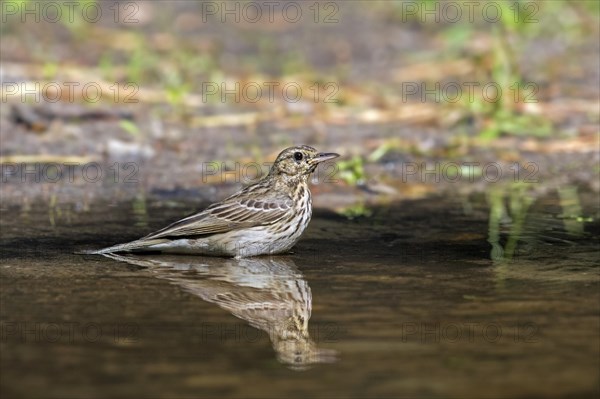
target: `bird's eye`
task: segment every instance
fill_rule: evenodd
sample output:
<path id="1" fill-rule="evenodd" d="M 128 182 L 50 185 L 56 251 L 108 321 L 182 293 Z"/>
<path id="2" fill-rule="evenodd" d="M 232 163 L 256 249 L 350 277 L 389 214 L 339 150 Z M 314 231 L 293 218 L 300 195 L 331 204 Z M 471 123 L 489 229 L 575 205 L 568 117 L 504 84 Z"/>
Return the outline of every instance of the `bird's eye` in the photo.
<path id="1" fill-rule="evenodd" d="M 303 154 L 300 152 L 295 152 L 294 155 L 294 159 L 297 161 L 301 161 L 303 158 Z"/>

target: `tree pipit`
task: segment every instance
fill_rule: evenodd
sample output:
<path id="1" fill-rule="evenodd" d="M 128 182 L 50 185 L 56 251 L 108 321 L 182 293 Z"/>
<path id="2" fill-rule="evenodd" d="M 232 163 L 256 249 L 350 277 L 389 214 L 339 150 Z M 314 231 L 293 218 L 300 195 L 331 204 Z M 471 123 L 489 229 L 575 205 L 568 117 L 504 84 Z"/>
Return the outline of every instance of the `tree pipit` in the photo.
<path id="1" fill-rule="evenodd" d="M 283 253 L 291 249 L 297 242 L 310 221 L 312 213 L 312 202 L 308 184 L 309 175 L 315 171 L 319 163 L 338 157 L 336 153 L 318 153 L 314 148 L 307 146 L 298 146 L 285 149 L 278 156 L 268 174 L 258 182 L 245 188 L 220 202 L 213 204 L 203 211 L 178 221 L 164 228 L 135 241 L 116 245 L 96 251 L 86 252 L 92 254 L 104 254 L 124 252 L 155 252 L 236 257 L 240 258 L 245 257 Z"/>

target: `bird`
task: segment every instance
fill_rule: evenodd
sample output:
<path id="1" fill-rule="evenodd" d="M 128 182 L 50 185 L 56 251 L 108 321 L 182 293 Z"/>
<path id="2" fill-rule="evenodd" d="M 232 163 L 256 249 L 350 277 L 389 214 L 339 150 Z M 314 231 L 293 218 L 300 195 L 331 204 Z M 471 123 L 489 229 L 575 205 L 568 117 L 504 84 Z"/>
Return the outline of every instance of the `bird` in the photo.
<path id="1" fill-rule="evenodd" d="M 312 214 L 312 198 L 308 184 L 309 177 L 320 163 L 339 157 L 338 153 L 321 153 L 306 144 L 284 149 L 277 157 L 267 175 L 256 183 L 248 186 L 219 202 L 213 204 L 204 210 L 171 224 L 166 227 L 137 240 L 97 250 L 87 251 L 86 254 L 106 254 L 126 252 L 160 252 L 165 253 L 242 258 L 256 256 L 286 253 L 295 245 L 310 222 Z"/>

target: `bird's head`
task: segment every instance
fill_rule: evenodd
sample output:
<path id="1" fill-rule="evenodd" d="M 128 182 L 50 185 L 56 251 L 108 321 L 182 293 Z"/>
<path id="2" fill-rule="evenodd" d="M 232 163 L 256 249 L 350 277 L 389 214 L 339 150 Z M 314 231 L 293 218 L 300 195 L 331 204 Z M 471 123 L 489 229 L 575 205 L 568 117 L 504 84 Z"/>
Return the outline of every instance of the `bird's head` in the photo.
<path id="1" fill-rule="evenodd" d="M 332 153 L 318 153 L 313 147 L 303 145 L 301 146 L 289 147 L 281 152 L 278 156 L 271 169 L 270 174 L 273 175 L 281 175 L 281 174 L 293 177 L 297 176 L 298 177 L 307 176 L 315 170 L 319 163 L 338 157 L 340 154 Z"/>

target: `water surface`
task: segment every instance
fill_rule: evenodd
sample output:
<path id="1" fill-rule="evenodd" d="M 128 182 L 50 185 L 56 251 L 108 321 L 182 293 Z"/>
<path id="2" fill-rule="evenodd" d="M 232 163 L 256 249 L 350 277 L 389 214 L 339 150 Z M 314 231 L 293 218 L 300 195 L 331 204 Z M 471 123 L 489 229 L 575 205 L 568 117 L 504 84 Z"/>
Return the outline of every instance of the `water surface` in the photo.
<path id="1" fill-rule="evenodd" d="M 74 204 L 34 204 L 28 207 L 6 206 L 2 209 L 1 350 L 3 397 L 419 397 L 598 396 L 600 363 L 599 224 L 597 194 L 574 187 L 535 193 L 507 189 L 469 195 L 452 194 L 415 201 L 404 201 L 370 209 L 373 214 L 349 220 L 329 211 L 319 211 L 292 255 L 241 260 L 183 256 L 140 255 L 116 258 L 74 255 L 75 250 L 94 248 L 134 239 L 203 206 L 186 201 L 144 198 L 132 202 L 97 203 L 81 208 Z"/>

